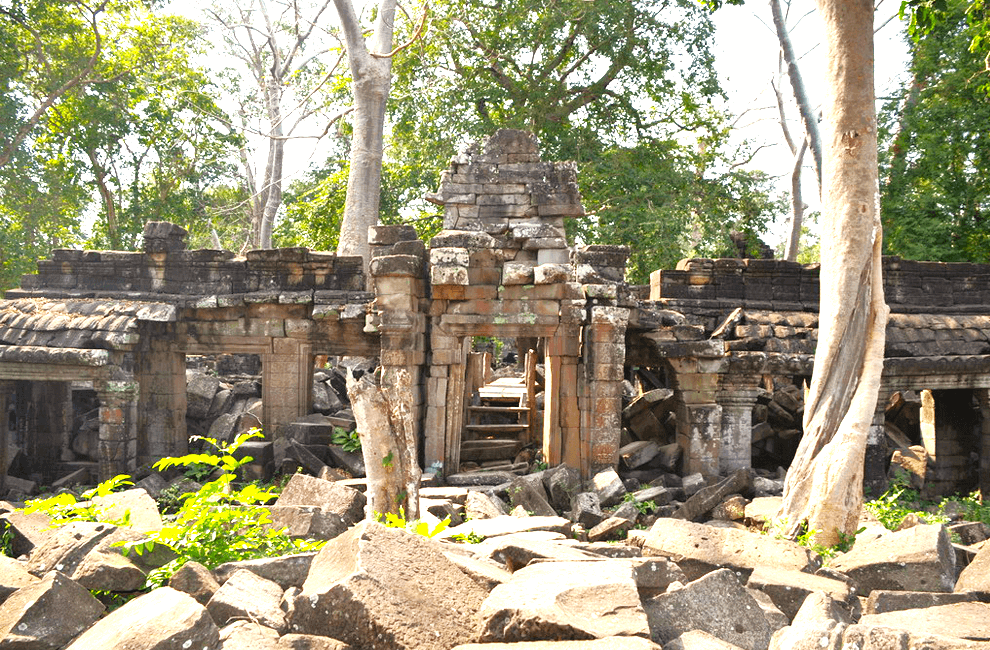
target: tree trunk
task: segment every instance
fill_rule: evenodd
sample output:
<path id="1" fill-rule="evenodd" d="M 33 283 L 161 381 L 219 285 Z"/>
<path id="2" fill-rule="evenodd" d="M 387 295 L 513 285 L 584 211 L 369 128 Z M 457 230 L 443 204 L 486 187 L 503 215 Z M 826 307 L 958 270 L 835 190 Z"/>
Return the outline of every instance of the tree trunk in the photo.
<path id="1" fill-rule="evenodd" d="M 792 217 L 791 228 L 785 255 L 785 260 L 793 262 L 797 260 L 805 206 L 803 199 L 801 187 L 802 166 L 807 147 L 807 141 L 805 140 L 795 155 L 791 178 Z"/>
<path id="2" fill-rule="evenodd" d="M 887 315 L 881 273 L 882 232 L 878 212 L 877 146 L 874 96 L 873 3 L 866 0 L 818 0 L 818 6 L 825 25 L 827 49 L 823 176 L 823 221 L 820 322 L 813 377 L 804 415 L 804 434 L 786 480 L 781 514 L 786 520 L 790 536 L 796 536 L 803 525 L 816 532 L 816 540 L 829 546 L 840 541 L 840 535 L 855 532 L 862 505 L 863 466 L 868 432 L 874 414 L 882 371 Z"/>
<path id="3" fill-rule="evenodd" d="M 391 56 L 373 56 L 373 54 L 388 55 L 392 47 L 396 0 L 382 0 L 378 8 L 378 18 L 369 51 L 364 41 L 358 20 L 350 0 L 334 0 L 345 34 L 349 64 L 352 72 L 355 107 L 353 114 L 353 134 L 350 154 L 348 183 L 337 251 L 337 255 L 359 255 L 364 258 L 366 267 L 370 259 L 368 228 L 378 223 L 380 201 L 385 109 L 390 89 L 391 73 Z"/>
<path id="4" fill-rule="evenodd" d="M 421 473 L 417 456 L 417 443 L 412 414 L 413 398 L 408 371 L 384 371 L 381 388 L 375 384 L 371 374 L 365 374 L 358 380 L 348 371 L 347 388 L 361 442 L 367 477 L 368 515 L 402 512 L 408 522 L 419 517 L 418 487 Z"/>

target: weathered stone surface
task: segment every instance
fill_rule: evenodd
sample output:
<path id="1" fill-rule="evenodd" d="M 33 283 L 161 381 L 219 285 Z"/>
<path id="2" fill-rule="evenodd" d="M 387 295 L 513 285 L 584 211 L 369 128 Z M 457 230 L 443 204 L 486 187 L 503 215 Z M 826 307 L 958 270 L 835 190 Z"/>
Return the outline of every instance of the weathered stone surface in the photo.
<path id="1" fill-rule="evenodd" d="M 464 554 L 456 552 L 446 551 L 445 556 L 454 564 L 488 593 L 497 586 L 506 582 L 511 578 L 511 572 L 496 562 L 478 557 L 470 553 Z"/>
<path id="2" fill-rule="evenodd" d="M 867 599 L 863 609 L 863 614 L 879 614 L 910 609 L 917 609 L 958 603 L 978 601 L 976 592 L 953 593 L 919 592 L 874 590 Z"/>
<path id="3" fill-rule="evenodd" d="M 349 525 L 340 515 L 317 506 L 279 505 L 269 507 L 272 528 L 278 529 L 286 528 L 286 533 L 290 538 L 328 540 L 344 532 Z"/>
<path id="4" fill-rule="evenodd" d="M 0 648 L 17 648 L 27 650 L 55 650 L 62 647 L 71 639 L 97 621 L 104 611 L 104 606 L 83 587 L 57 571 L 52 571 L 32 584 L 25 586 L 6 598 L 0 608 Z"/>
<path id="5" fill-rule="evenodd" d="M 0 554 L 0 603 L 3 603 L 11 594 L 24 587 L 39 583 L 39 579 L 28 572 L 25 564 L 20 561 L 2 554 Z"/>
<path id="6" fill-rule="evenodd" d="M 722 640 L 706 632 L 699 630 L 692 630 L 681 635 L 663 646 L 663 650 L 738 650 L 739 646 L 733 644 Z"/>
<path id="7" fill-rule="evenodd" d="M 570 520 L 581 525 L 587 529 L 592 529 L 604 520 L 604 515 L 602 511 L 600 499 L 598 494 L 594 492 L 583 492 L 575 495 L 571 502 L 571 510 L 565 514 Z"/>
<path id="8" fill-rule="evenodd" d="M 65 650 L 105 650 L 112 648 L 131 650 L 186 650 L 215 647 L 218 643 L 219 631 L 206 609 L 189 595 L 167 587 L 162 587 L 130 601 L 98 622 L 69 645 Z"/>
<path id="9" fill-rule="evenodd" d="M 349 525 L 353 524 L 363 519 L 366 498 L 363 493 L 335 482 L 327 481 L 303 474 L 298 473 L 293 475 L 276 502 L 276 506 L 316 506 L 338 515 Z"/>
<path id="10" fill-rule="evenodd" d="M 702 488 L 693 495 L 674 513 L 673 517 L 690 521 L 697 521 L 719 504 L 730 494 L 747 492 L 751 490 L 753 474 L 751 469 L 740 469 L 735 472 L 715 485 Z"/>
<path id="11" fill-rule="evenodd" d="M 789 619 L 793 619 L 808 595 L 814 591 L 819 591 L 840 602 L 846 602 L 852 595 L 849 586 L 842 582 L 824 577 L 803 572 L 777 569 L 765 567 L 757 567 L 750 576 L 746 586 L 760 590 L 768 595 L 773 602 Z"/>
<path id="12" fill-rule="evenodd" d="M 661 517 L 651 528 L 643 547 L 644 556 L 665 556 L 675 561 L 689 578 L 696 579 L 709 572 L 721 567 L 728 567 L 747 573 L 758 567 L 765 567 L 798 571 L 812 571 L 817 563 L 816 556 L 808 550 L 792 542 L 733 528 L 722 528 Z"/>
<path id="13" fill-rule="evenodd" d="M 200 563 L 193 561 L 188 561 L 176 571 L 169 580 L 168 585 L 174 589 L 188 594 L 201 604 L 205 606 L 221 586 L 210 571 Z"/>
<path id="14" fill-rule="evenodd" d="M 718 638 L 749 650 L 765 650 L 771 638 L 771 629 L 758 604 L 739 582 L 733 572 L 727 569 L 719 569 L 680 588 L 657 596 L 643 603 L 649 618 L 651 636 L 655 642 L 666 643 L 691 630 L 702 630 Z"/>
<path id="15" fill-rule="evenodd" d="M 618 504 L 626 493 L 626 489 L 621 479 L 614 469 L 607 469 L 596 474 L 591 481 L 590 489 L 598 494 L 602 507 L 607 507 Z"/>
<path id="16" fill-rule="evenodd" d="M 296 634 L 287 634 L 280 638 L 276 647 L 279 650 L 354 650 L 352 646 L 341 641 L 324 636 Z"/>
<path id="17" fill-rule="evenodd" d="M 768 595 L 758 589 L 754 589 L 747 586 L 746 590 L 758 603 L 765 618 L 770 626 L 772 633 L 790 624 L 791 619 L 784 614 L 773 602 Z"/>
<path id="18" fill-rule="evenodd" d="M 219 632 L 220 645 L 217 650 L 276 650 L 279 639 L 278 632 L 255 621 L 237 620 L 223 627 Z"/>
<path id="19" fill-rule="evenodd" d="M 547 496 L 543 488 L 542 481 L 535 481 L 529 480 L 525 477 L 516 477 L 506 489 L 510 502 L 510 508 L 521 507 L 527 512 L 537 516 L 556 516 L 556 512 L 547 500 Z"/>
<path id="20" fill-rule="evenodd" d="M 561 517 L 514 517 L 510 515 L 505 515 L 494 518 L 479 520 L 470 520 L 458 526 L 449 528 L 438 534 L 442 538 L 450 538 L 456 535 L 473 533 L 481 537 L 488 538 L 504 535 L 516 534 L 529 531 L 547 531 L 565 535 L 570 535 L 571 522 Z"/>
<path id="21" fill-rule="evenodd" d="M 552 541 L 544 541 L 527 539 L 514 535 L 508 535 L 491 538 L 476 545 L 474 549 L 477 554 L 485 556 L 503 565 L 511 572 L 517 571 L 535 561 L 564 561 L 599 560 L 600 556 L 571 546 Z"/>
<path id="22" fill-rule="evenodd" d="M 903 610 L 862 616 L 859 622 L 861 625 L 886 627 L 911 631 L 919 631 L 930 634 L 980 641 L 990 641 L 990 604 L 978 602 L 967 602 L 916 609 Z"/>
<path id="23" fill-rule="evenodd" d="M 588 531 L 588 539 L 592 542 L 621 539 L 624 535 L 633 525 L 634 521 L 624 517 L 617 516 L 613 516 L 606 519 Z"/>
<path id="24" fill-rule="evenodd" d="M 855 582 L 859 595 L 866 596 L 875 589 L 947 592 L 952 591 L 955 579 L 955 556 L 945 529 L 940 525 L 920 525 L 904 530 L 890 533 L 870 542 L 856 544 L 852 550 L 838 556 L 831 562 L 830 567 L 847 575 Z"/>
<path id="25" fill-rule="evenodd" d="M 300 594 L 296 596 L 289 623 L 293 632 L 330 635 L 365 650 L 400 649 L 445 649 L 473 639 L 474 631 L 471 622 L 485 595 L 484 591 L 445 557 L 439 544 L 417 535 L 365 521 L 329 542 L 318 554 Z"/>
<path id="26" fill-rule="evenodd" d="M 560 465 L 555 468 L 548 469 L 544 474 L 544 483 L 550 502 L 561 513 L 571 507 L 571 501 L 581 490 L 581 483 L 580 472 L 575 468 L 565 465 Z"/>
<path id="27" fill-rule="evenodd" d="M 479 641 L 517 641 L 583 639 L 613 636 L 649 636 L 646 615 L 642 608 L 630 565 L 620 560 L 603 560 L 594 562 L 546 562 L 531 565 L 515 572 L 509 582 L 495 588 L 481 606 Z"/>
<path id="28" fill-rule="evenodd" d="M 245 569 L 265 579 L 276 583 L 284 590 L 290 587 L 301 587 L 308 574 L 316 553 L 310 552 L 283 556 L 275 558 L 263 558 L 220 564 L 213 572 L 219 582 L 224 583 L 233 575 L 240 570 Z"/>
<path id="29" fill-rule="evenodd" d="M 848 627 L 843 634 L 843 648 L 856 648 L 862 650 L 990 650 L 990 644 L 984 642 L 963 640 L 956 637 L 937 636 L 921 630 L 912 633 L 899 629 L 856 624 Z"/>
<path id="30" fill-rule="evenodd" d="M 646 639 L 639 637 L 610 637 L 601 639 L 562 641 L 538 641 L 511 643 L 484 643 L 468 644 L 456 646 L 453 650 L 661 650 L 659 646 Z"/>
<path id="31" fill-rule="evenodd" d="M 41 513 L 10 512 L 0 516 L 0 525 L 5 523 L 8 531 L 11 535 L 11 551 L 15 557 L 28 554 L 52 534 L 51 519 L 48 515 Z"/>
<path id="32" fill-rule="evenodd" d="M 508 509 L 505 503 L 499 498 L 480 491 L 471 491 L 467 493 L 465 501 L 465 515 L 467 519 L 488 519 L 508 514 Z"/>
<path id="33" fill-rule="evenodd" d="M 329 445 L 327 449 L 330 458 L 336 466 L 345 470 L 353 476 L 358 478 L 367 475 L 362 453 L 344 451 L 339 445 Z"/>
<path id="34" fill-rule="evenodd" d="M 842 607 L 834 600 L 820 592 L 813 592 L 805 600 L 790 626 L 781 629 L 774 633 L 770 643 L 770 650 L 840 650 L 843 632 L 850 621 Z"/>
<path id="35" fill-rule="evenodd" d="M 968 566 L 963 569 L 954 587 L 955 592 L 972 591 L 990 593 L 990 544 L 984 544 Z"/>
<path id="36" fill-rule="evenodd" d="M 481 471 L 477 472 L 469 472 L 452 474 L 445 477 L 446 483 L 451 486 L 467 487 L 476 486 L 493 486 L 502 485 L 510 482 L 516 478 L 515 474 L 505 471 Z"/>
<path id="37" fill-rule="evenodd" d="M 187 396 L 187 413 L 190 418 L 203 419 L 207 417 L 214 398 L 219 388 L 219 378 L 197 372 L 188 372 L 186 390 Z"/>
<path id="38" fill-rule="evenodd" d="M 286 628 L 285 616 L 279 606 L 284 590 L 276 583 L 265 579 L 246 569 L 241 569 L 233 574 L 215 593 L 206 606 L 215 623 L 223 627 L 235 619 L 245 619 L 254 621 L 282 633 Z"/>
<path id="39" fill-rule="evenodd" d="M 660 452 L 660 445 L 654 440 L 642 440 L 640 441 L 635 441 L 624 446 L 619 450 L 619 456 L 623 465 L 630 469 L 635 469 L 648 463 L 656 457 Z"/>
<path id="40" fill-rule="evenodd" d="M 684 584 L 689 581 L 678 566 L 665 558 L 637 558 L 625 559 L 632 567 L 634 580 L 642 598 L 648 598 L 665 592 L 670 585 L 675 582 Z"/>
<path id="41" fill-rule="evenodd" d="M 93 498 L 93 504 L 100 508 L 104 517 L 109 519 L 120 520 L 127 516 L 130 527 L 140 532 L 150 532 L 160 530 L 163 524 L 156 501 L 142 488 L 134 488 L 119 492 Z"/>

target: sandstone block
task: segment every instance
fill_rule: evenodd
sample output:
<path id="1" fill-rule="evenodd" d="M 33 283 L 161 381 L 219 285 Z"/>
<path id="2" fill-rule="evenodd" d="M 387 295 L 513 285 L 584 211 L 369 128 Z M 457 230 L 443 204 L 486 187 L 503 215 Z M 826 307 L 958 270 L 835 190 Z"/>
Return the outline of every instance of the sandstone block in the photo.
<path id="1" fill-rule="evenodd" d="M 477 491 L 471 491 L 467 493 L 465 504 L 465 515 L 467 519 L 471 520 L 492 518 L 508 514 L 508 509 L 505 503 L 500 499 L 493 495 L 488 495 L 483 492 Z"/>
<path id="2" fill-rule="evenodd" d="M 856 544 L 853 549 L 835 558 L 831 564 L 831 568 L 846 574 L 855 582 L 859 595 L 866 596 L 875 589 L 947 592 L 952 591 L 955 580 L 955 556 L 945 529 L 940 525 L 919 525 L 905 530 L 889 533 L 869 542 Z"/>
<path id="3" fill-rule="evenodd" d="M 821 592 L 813 592 L 805 600 L 794 619 L 791 625 L 775 632 L 770 643 L 770 650 L 840 650 L 843 633 L 849 621 L 848 616 L 838 603 Z"/>
<path id="4" fill-rule="evenodd" d="M 618 504 L 626 493 L 626 489 L 621 479 L 618 475 L 615 470 L 611 468 L 598 473 L 592 478 L 591 485 L 591 490 L 598 494 L 602 507 L 607 507 Z"/>
<path id="5" fill-rule="evenodd" d="M 972 591 L 990 593 L 990 544 L 984 544 L 968 566 L 963 569 L 954 587 L 955 592 Z"/>
<path id="6" fill-rule="evenodd" d="M 974 592 L 954 593 L 920 592 L 873 590 L 863 607 L 863 614 L 879 614 L 910 609 L 918 609 L 964 602 L 970 602 L 978 600 L 977 596 Z"/>
<path id="7" fill-rule="evenodd" d="M 341 641 L 324 636 L 296 634 L 288 634 L 281 637 L 278 641 L 277 650 L 355 650 L 353 647 Z"/>
<path id="8" fill-rule="evenodd" d="M 911 632 L 893 628 L 857 624 L 848 627 L 843 634 L 843 648 L 857 648 L 861 650 L 986 650 L 990 645 L 984 642 L 963 640 L 956 637 L 947 637 L 934 635 L 922 630 Z"/>
<path id="9" fill-rule="evenodd" d="M 196 601 L 205 606 L 220 587 L 219 583 L 210 571 L 200 563 L 193 561 L 188 561 L 179 570 L 175 572 L 169 580 L 168 586 L 192 596 Z"/>
<path id="10" fill-rule="evenodd" d="M 213 571 L 219 583 L 223 583 L 240 570 L 245 569 L 265 579 L 276 583 L 284 590 L 293 587 L 301 587 L 305 580 L 316 554 L 315 552 L 309 552 L 283 556 L 274 558 L 262 558 L 221 564 Z"/>
<path id="11" fill-rule="evenodd" d="M 452 650 L 660 650 L 661 647 L 644 638 L 638 637 L 609 637 L 604 639 L 563 641 L 538 641 L 511 643 L 480 643 L 460 645 Z"/>
<path id="12" fill-rule="evenodd" d="M 490 519 L 470 520 L 458 526 L 449 528 L 438 534 L 442 538 L 449 538 L 455 535 L 472 533 L 485 538 L 521 533 L 531 531 L 546 531 L 565 535 L 570 535 L 571 522 L 561 517 L 547 517 L 537 516 L 520 518 L 509 515 L 504 515 Z"/>
<path id="13" fill-rule="evenodd" d="M 935 606 L 918 609 L 910 609 L 862 616 L 859 623 L 864 626 L 877 626 L 904 630 L 910 632 L 916 632 L 977 641 L 990 641 L 990 604 L 977 602 L 969 602 Z"/>
<path id="14" fill-rule="evenodd" d="M 563 511 L 571 507 L 571 501 L 581 490 L 580 472 L 576 469 L 567 465 L 560 465 L 555 468 L 549 469 L 544 474 L 544 484 L 551 503 L 558 511 Z"/>
<path id="15" fill-rule="evenodd" d="M 853 595 L 848 585 L 840 581 L 804 572 L 758 567 L 750 576 L 747 586 L 758 589 L 768 595 L 773 602 L 789 619 L 793 619 L 808 595 L 815 591 L 821 592 L 837 601 L 845 602 Z"/>
<path id="16" fill-rule="evenodd" d="M 544 541 L 524 538 L 516 535 L 508 535 L 488 539 L 479 544 L 475 545 L 475 552 L 486 556 L 506 567 L 509 571 L 514 572 L 526 566 L 535 561 L 591 561 L 601 559 L 597 555 L 571 546 L 551 541 Z"/>
<path id="17" fill-rule="evenodd" d="M 224 627 L 233 620 L 245 619 L 257 622 L 280 633 L 286 630 L 285 616 L 279 606 L 284 590 L 277 584 L 245 569 L 234 573 L 215 593 L 206 606 L 215 623 Z"/>
<path id="18" fill-rule="evenodd" d="M 481 606 L 479 641 L 517 641 L 582 639 L 615 636 L 648 636 L 649 630 L 630 566 L 619 559 L 591 562 L 551 562 L 534 564 L 515 572 L 509 582 L 495 588 Z"/>
<path id="19" fill-rule="evenodd" d="M 594 492 L 583 492 L 574 496 L 571 502 L 571 510 L 565 514 L 572 521 L 580 524 L 587 529 L 592 529 L 604 520 L 604 515 L 601 508 L 601 502 L 598 494 Z"/>
<path id="20" fill-rule="evenodd" d="M 276 506 L 316 506 L 341 517 L 348 526 L 363 519 L 366 502 L 366 496 L 358 491 L 336 483 L 297 473 L 293 475 L 276 502 Z"/>
<path id="21" fill-rule="evenodd" d="M 739 646 L 724 641 L 706 632 L 699 630 L 693 630 L 685 633 L 663 646 L 663 650 L 738 650 Z"/>
<path id="22" fill-rule="evenodd" d="M 16 591 L 0 604 L 0 648 L 22 648 L 34 650 L 57 650 L 98 620 L 105 608 L 88 590 L 58 571 L 51 571 L 39 580 Z"/>
<path id="23" fill-rule="evenodd" d="M 276 650 L 279 639 L 278 632 L 254 621 L 236 620 L 219 630 L 220 645 L 218 650 Z"/>
<path id="24" fill-rule="evenodd" d="M 0 554 L 0 603 L 2 603 L 12 594 L 22 588 L 39 583 L 39 579 L 28 572 L 25 564 L 11 557 Z"/>

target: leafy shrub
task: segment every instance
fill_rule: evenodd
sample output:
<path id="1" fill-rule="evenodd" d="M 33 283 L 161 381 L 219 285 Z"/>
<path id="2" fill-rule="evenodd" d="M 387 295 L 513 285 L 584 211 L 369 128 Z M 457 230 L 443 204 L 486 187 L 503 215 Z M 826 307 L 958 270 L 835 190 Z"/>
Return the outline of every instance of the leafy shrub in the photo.
<path id="1" fill-rule="evenodd" d="M 133 483 L 128 475 L 118 475 L 82 493 L 78 497 L 71 492 L 63 492 L 50 497 L 28 500 L 20 511 L 27 514 L 38 513 L 48 515 L 52 520 L 52 524 L 56 526 L 72 521 L 88 521 L 127 525 L 129 517 L 127 513 L 121 518 L 114 519 L 106 516 L 104 507 L 92 501 L 94 497 L 106 496 Z"/>
<path id="2" fill-rule="evenodd" d="M 405 529 L 410 532 L 426 537 L 431 538 L 442 532 L 448 528 L 450 523 L 450 518 L 449 516 L 440 522 L 431 530 L 428 522 L 417 520 L 406 521 L 404 510 L 401 507 L 399 514 L 391 513 L 374 513 L 375 520 L 388 527 Z"/>
<path id="3" fill-rule="evenodd" d="M 865 504 L 865 508 L 888 530 L 897 530 L 905 518 L 911 514 L 917 514 L 925 523 L 932 524 L 949 522 L 944 513 L 944 506 L 948 499 L 944 500 L 939 504 L 923 501 L 917 491 L 909 486 L 906 474 L 898 472 L 887 491 L 876 499 Z"/>
<path id="4" fill-rule="evenodd" d="M 357 431 L 348 431 L 341 427 L 335 425 L 331 439 L 334 444 L 340 446 L 345 452 L 357 452 L 361 451 L 362 447 L 359 435 Z"/>

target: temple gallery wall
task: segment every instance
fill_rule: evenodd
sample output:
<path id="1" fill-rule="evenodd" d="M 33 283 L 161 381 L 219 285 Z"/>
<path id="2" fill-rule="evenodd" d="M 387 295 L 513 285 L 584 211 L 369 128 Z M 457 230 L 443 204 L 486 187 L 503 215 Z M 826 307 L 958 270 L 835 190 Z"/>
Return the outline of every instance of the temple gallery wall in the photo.
<path id="1" fill-rule="evenodd" d="M 0 303 L 0 478 L 17 456 L 46 481 L 87 463 L 104 479 L 187 449 L 190 402 L 187 372 L 191 358 L 203 355 L 249 355 L 260 362 L 257 420 L 267 436 L 262 446 L 296 435 L 293 425 L 314 411 L 314 369 L 329 357 L 376 357 L 384 372 L 404 370 L 410 375 L 422 464 L 456 472 L 468 462 L 481 467 L 490 450 L 536 446 L 548 464 L 568 463 L 587 475 L 620 462 L 620 451 L 654 440 L 678 445 L 682 472 L 715 474 L 759 463 L 785 466 L 800 434 L 801 386 L 810 376 L 817 333 L 818 267 L 771 260 L 692 259 L 653 274 L 650 286 L 630 286 L 623 281 L 628 249 L 617 246 L 567 246 L 563 222 L 583 213 L 574 163 L 541 161 L 534 136 L 505 129 L 453 158 L 432 201 L 444 209 L 444 231 L 425 244 L 409 226 L 378 226 L 371 230 L 372 258 L 366 270 L 361 259 L 297 248 L 255 251 L 186 250 L 184 229 L 165 222 L 148 222 L 140 252 L 57 250 Z M 990 486 L 990 266 L 916 262 L 887 257 L 884 262 L 885 291 L 891 309 L 882 386 L 867 457 L 867 487 L 883 484 L 892 452 L 923 457 L 930 490 L 943 493 Z M 511 389 L 488 384 L 473 345 L 481 337 L 515 342 L 522 377 L 516 403 L 491 407 L 518 419 L 506 426 L 477 422 L 479 393 L 515 396 Z M 87 456 L 73 449 L 74 413 L 83 391 L 94 405 L 94 444 Z"/>

